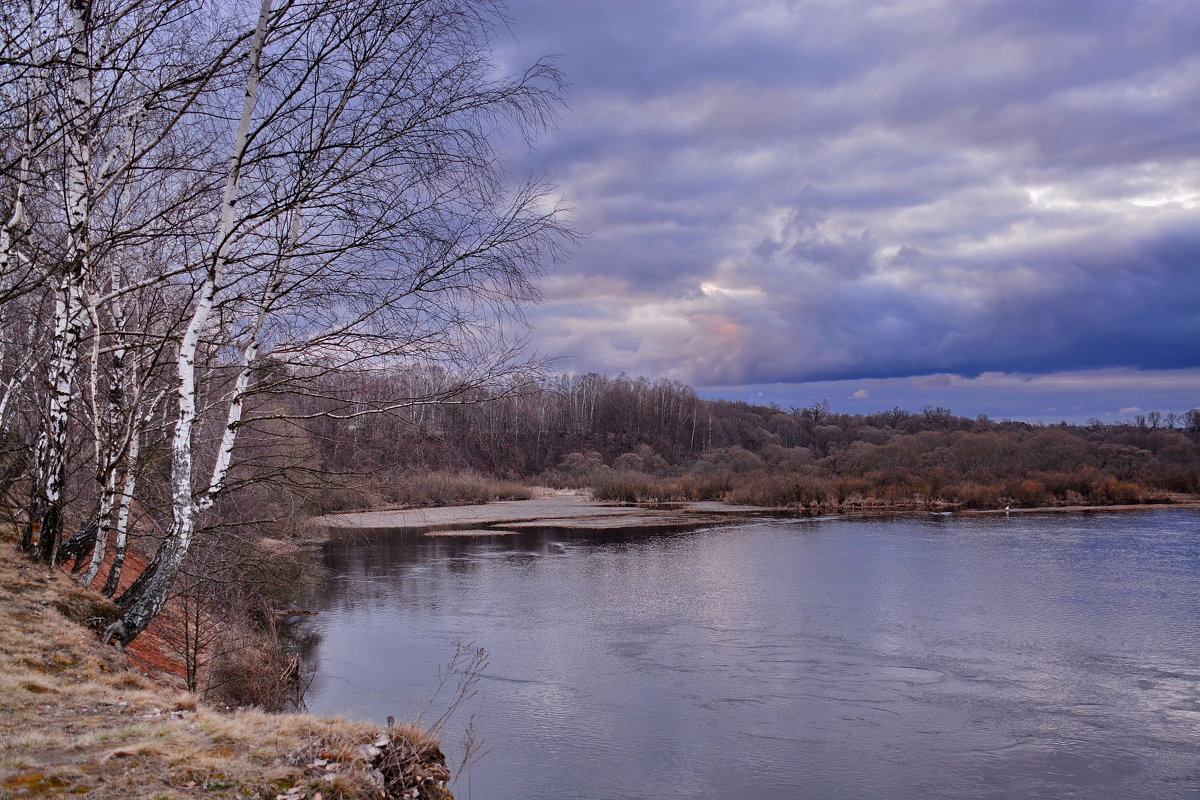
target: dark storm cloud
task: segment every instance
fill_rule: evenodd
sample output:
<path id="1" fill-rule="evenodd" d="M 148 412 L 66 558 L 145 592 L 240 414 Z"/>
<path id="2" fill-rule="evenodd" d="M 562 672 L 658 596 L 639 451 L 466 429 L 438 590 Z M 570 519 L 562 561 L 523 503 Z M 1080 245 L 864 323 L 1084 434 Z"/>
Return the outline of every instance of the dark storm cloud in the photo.
<path id="1" fill-rule="evenodd" d="M 707 386 L 945 373 L 1034 372 L 1117 367 L 1174 369 L 1200 364 L 1200 28 L 1192 1 L 955 0 L 782 2 L 517 0 L 509 4 L 518 41 L 502 53 L 513 65 L 541 53 L 555 53 L 573 85 L 561 123 L 521 165 L 554 175 L 588 239 L 546 285 L 547 304 L 533 313 L 541 346 L 577 369 L 667 375 Z"/>

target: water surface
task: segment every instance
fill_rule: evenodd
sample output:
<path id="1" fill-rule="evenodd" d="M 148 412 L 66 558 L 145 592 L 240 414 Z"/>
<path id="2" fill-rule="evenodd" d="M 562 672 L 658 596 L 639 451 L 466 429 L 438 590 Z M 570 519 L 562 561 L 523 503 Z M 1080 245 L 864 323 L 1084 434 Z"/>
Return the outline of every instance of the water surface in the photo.
<path id="1" fill-rule="evenodd" d="M 443 737 L 453 762 L 460 732 L 472 714 L 486 753 L 455 786 L 458 796 L 489 800 L 588 798 L 1200 798 L 1200 511 L 1164 510 L 1148 512 L 857 519 L 767 520 L 685 532 L 536 530 L 512 536 L 465 540 L 382 534 L 364 535 L 328 549 L 331 578 L 313 625 L 321 640 L 310 657 L 318 672 L 308 699 L 310 710 L 376 719 L 420 715 L 457 643 L 473 642 L 487 649 L 490 665 Z"/>

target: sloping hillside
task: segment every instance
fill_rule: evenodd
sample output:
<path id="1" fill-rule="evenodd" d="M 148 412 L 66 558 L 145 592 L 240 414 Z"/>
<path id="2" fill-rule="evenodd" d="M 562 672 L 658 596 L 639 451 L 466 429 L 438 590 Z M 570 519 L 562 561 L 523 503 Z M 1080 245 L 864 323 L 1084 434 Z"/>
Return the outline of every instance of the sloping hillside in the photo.
<path id="1" fill-rule="evenodd" d="M 156 685 L 121 653 L 100 644 L 94 630 L 116 611 L 101 595 L 78 587 L 66 576 L 28 562 L 15 551 L 9 535 L 0 540 L 0 798 L 86 796 L 89 800 L 147 798 L 263 798 L 310 799 L 411 797 L 452 798 L 444 786 L 449 777 L 437 741 L 411 728 L 395 728 L 390 735 L 373 724 L 300 715 L 274 715 L 251 710 L 229 714 L 199 706 L 193 696 Z"/>

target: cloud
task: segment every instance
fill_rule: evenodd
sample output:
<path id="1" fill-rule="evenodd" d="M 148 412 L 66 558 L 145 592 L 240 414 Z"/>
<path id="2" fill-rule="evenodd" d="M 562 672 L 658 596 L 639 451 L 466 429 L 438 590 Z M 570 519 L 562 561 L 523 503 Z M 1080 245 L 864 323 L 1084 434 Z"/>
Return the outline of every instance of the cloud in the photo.
<path id="1" fill-rule="evenodd" d="M 547 285 L 548 303 L 531 313 L 540 347 L 576 369 L 666 375 L 699 384 L 716 385 L 997 372 L 1030 374 L 1111 368 L 1176 369 L 1200 365 L 1200 152 L 1200 116 L 1200 53 L 1193 47 L 1200 25 L 1186 0 L 1097 0 L 1084 14 L 1073 4 L 1026 0 L 857 2 L 826 0 L 802 3 L 695 0 L 645 4 L 516 0 L 510 4 L 519 41 L 505 45 L 504 57 L 515 64 L 535 53 L 557 52 L 573 86 L 561 124 L 518 166 L 554 174 L 588 238 Z"/>
<path id="2" fill-rule="evenodd" d="M 858 400 L 866 399 L 870 398 L 870 392 L 865 389 L 858 389 L 850 394 L 847 399 Z"/>
<path id="3" fill-rule="evenodd" d="M 983 413 L 995 419 L 1014 419 L 1050 423 L 1066 420 L 1082 424 L 1095 417 L 1111 423 L 1151 410 L 1181 415 L 1197 405 L 1196 387 L 1200 385 L 1200 368 L 1178 370 L 1148 371 L 1113 368 L 1040 374 L 987 372 L 972 378 L 954 375 L 936 375 L 907 378 L 889 378 L 701 387 L 699 391 L 706 397 L 773 403 L 783 408 L 804 407 L 828 399 L 834 412 L 869 413 L 899 407 L 913 412 L 925 406 L 943 406 L 960 415 L 973 416 Z M 853 397 L 858 390 L 869 392 L 869 399 Z"/>
<path id="4" fill-rule="evenodd" d="M 912 384 L 915 388 L 922 389 L 944 388 L 956 382 L 957 376 L 942 374 L 934 374 L 936 375 L 921 376 L 913 379 Z"/>

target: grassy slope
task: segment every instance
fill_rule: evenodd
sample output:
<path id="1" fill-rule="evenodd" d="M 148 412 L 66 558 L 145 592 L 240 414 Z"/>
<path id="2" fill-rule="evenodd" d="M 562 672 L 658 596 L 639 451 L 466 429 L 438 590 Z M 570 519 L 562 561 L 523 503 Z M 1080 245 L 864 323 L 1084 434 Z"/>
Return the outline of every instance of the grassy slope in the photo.
<path id="1" fill-rule="evenodd" d="M 125 656 L 98 643 L 96 634 L 80 623 L 108 616 L 113 608 L 99 594 L 78 588 L 66 576 L 27 562 L 4 536 L 0 544 L 0 800 L 25 797 L 84 796 L 88 798 L 193 798 L 197 797 L 380 798 L 383 774 L 395 779 L 389 794 L 397 797 L 401 783 L 411 786 L 424 780 L 421 796 L 447 798 L 436 785 L 447 778 L 437 743 L 409 729 L 397 732 L 381 756 L 371 745 L 382 733 L 376 725 L 301 715 L 275 715 L 252 711 L 227 714 L 197 706 L 195 697 L 161 688 L 131 667 Z"/>

